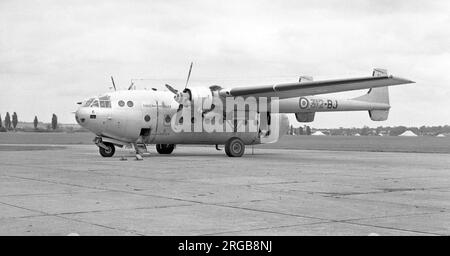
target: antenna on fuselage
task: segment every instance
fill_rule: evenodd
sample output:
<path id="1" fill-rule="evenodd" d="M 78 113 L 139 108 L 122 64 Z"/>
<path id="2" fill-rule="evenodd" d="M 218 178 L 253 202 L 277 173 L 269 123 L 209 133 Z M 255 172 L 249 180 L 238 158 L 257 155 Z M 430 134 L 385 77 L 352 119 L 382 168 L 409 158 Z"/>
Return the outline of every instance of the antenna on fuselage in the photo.
<path id="1" fill-rule="evenodd" d="M 134 85 L 133 79 L 132 81 L 131 79 L 131 83 L 129 87 L 128 86 L 128 90 L 132 90 Z"/>
<path id="2" fill-rule="evenodd" d="M 115 91 L 116 91 L 116 88 L 115 83 L 113 77 L 114 76 L 111 76 L 111 80 Z"/>

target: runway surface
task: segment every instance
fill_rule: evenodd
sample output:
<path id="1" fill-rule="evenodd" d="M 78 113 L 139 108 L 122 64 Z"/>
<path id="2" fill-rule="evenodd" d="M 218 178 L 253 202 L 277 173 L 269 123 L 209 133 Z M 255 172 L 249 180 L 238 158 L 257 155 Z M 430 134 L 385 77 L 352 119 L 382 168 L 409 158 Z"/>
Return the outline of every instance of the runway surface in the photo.
<path id="1" fill-rule="evenodd" d="M 265 149 L 257 148 L 253 156 L 249 147 L 243 158 L 227 158 L 223 151 L 217 151 L 212 147 L 178 147 L 173 155 L 158 155 L 152 147 L 151 154 L 142 161 L 135 161 L 131 151 L 119 150 L 114 158 L 101 158 L 95 145 L 34 145 L 28 149 L 26 145 L 0 145 L 0 235 L 67 235 L 71 233 L 82 235 L 377 235 L 450 235 L 450 154 L 368 152 Z M 121 156 L 125 156 L 127 160 L 121 161 Z"/>

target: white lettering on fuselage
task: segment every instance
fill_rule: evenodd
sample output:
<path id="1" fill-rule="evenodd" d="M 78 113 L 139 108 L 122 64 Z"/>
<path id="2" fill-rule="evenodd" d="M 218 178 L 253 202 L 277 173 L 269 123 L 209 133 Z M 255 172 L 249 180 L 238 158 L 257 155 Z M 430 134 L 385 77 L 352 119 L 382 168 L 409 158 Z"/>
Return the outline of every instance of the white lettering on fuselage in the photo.
<path id="1" fill-rule="evenodd" d="M 258 116 L 266 121 L 263 122 L 269 126 L 273 136 L 278 136 L 279 126 L 278 114 L 270 114 L 270 112 L 278 113 L 279 107 L 278 98 L 271 98 L 269 108 L 267 99 L 260 97 L 258 102 L 255 97 L 249 97 L 245 98 L 239 97 L 234 98 L 228 97 L 225 102 L 225 109 L 222 100 L 215 99 L 206 103 L 200 99 L 182 108 L 182 110 L 173 115 L 171 119 L 171 127 L 174 132 L 252 132 L 254 133 L 259 132 Z M 273 117 L 276 120 L 269 120 Z"/>

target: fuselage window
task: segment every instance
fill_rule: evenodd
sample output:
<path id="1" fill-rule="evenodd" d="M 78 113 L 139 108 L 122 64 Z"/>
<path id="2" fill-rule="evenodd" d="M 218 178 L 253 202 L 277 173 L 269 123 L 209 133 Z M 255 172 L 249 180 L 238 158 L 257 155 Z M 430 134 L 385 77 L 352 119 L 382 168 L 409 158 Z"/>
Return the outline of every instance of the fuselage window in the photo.
<path id="1" fill-rule="evenodd" d="M 98 100 L 95 100 L 91 105 L 91 107 L 97 107 L 98 108 L 99 107 L 99 103 Z"/>
<path id="2" fill-rule="evenodd" d="M 121 99 L 118 103 L 119 106 L 122 107 L 125 105 L 125 102 L 122 100 Z"/>
<path id="3" fill-rule="evenodd" d="M 133 107 L 133 102 L 132 101 L 128 101 L 127 103 L 128 107 Z"/>
<path id="4" fill-rule="evenodd" d="M 144 118 L 145 121 L 148 122 L 149 122 L 151 118 L 150 117 L 149 115 L 146 115 Z"/>

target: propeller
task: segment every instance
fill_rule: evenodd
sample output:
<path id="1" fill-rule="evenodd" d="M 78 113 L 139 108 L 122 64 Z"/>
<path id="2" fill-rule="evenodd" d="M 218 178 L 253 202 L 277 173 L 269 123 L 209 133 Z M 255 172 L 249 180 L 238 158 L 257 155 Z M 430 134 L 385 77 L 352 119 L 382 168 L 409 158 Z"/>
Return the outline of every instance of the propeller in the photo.
<path id="1" fill-rule="evenodd" d="M 116 90 L 116 88 L 114 80 L 112 76 L 111 75 L 111 79 L 115 92 Z"/>
<path id="2" fill-rule="evenodd" d="M 193 62 L 191 62 L 187 78 L 185 86 L 185 89 L 181 92 L 180 92 L 169 84 L 165 84 L 166 88 L 170 91 L 175 94 L 174 98 L 180 105 L 181 108 L 189 99 L 189 94 L 186 92 L 185 91 L 187 87 L 190 77 L 193 65 Z"/>
<path id="3" fill-rule="evenodd" d="M 170 89 L 168 90 L 175 94 L 179 93 L 177 92 L 179 91 L 173 88 L 173 87 L 168 84 L 165 84 L 166 88 Z"/>
<path id="4" fill-rule="evenodd" d="M 193 62 L 191 62 L 189 70 L 188 75 L 185 86 L 185 90 L 186 89 L 190 78 L 191 72 L 193 66 Z"/>

